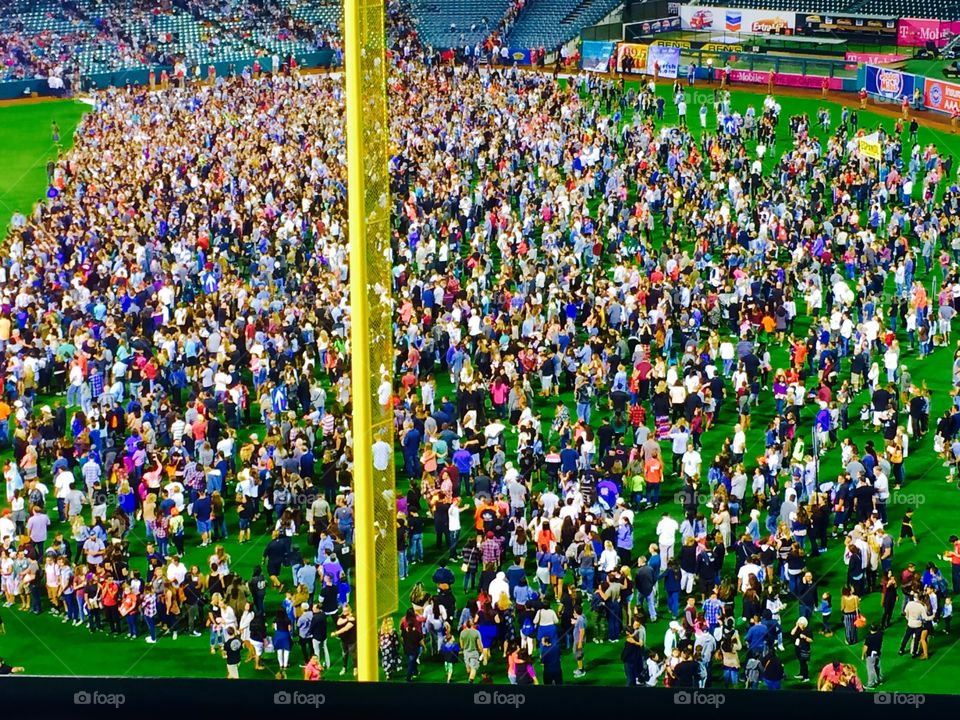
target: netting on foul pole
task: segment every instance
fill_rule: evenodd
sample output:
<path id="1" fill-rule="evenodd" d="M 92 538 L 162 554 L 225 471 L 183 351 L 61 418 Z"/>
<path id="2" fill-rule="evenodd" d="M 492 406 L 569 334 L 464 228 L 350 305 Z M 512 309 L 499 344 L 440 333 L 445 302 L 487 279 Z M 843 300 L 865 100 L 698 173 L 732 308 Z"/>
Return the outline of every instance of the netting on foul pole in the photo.
<path id="1" fill-rule="evenodd" d="M 388 159 L 387 75 L 384 0 L 345 0 L 344 13 L 351 301 L 351 337 L 354 425 L 355 529 L 359 680 L 377 679 L 377 620 L 398 609 L 398 576 L 395 525 L 396 509 L 393 446 L 392 376 L 393 372 L 392 302 L 391 297 L 392 267 Z"/>

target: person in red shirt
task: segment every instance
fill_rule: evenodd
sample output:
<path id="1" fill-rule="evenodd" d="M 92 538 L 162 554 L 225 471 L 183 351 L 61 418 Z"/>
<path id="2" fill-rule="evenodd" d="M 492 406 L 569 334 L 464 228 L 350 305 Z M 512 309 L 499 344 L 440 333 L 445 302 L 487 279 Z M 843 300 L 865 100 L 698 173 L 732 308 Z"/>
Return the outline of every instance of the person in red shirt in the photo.
<path id="1" fill-rule="evenodd" d="M 660 457 L 652 457 L 644 462 L 644 473 L 647 491 L 647 502 L 654 506 L 658 505 L 663 471 L 663 464 Z"/>
<path id="2" fill-rule="evenodd" d="M 860 109 L 866 109 L 868 96 L 866 88 L 864 87 L 859 91 Z"/>
<path id="3" fill-rule="evenodd" d="M 949 560 L 951 564 L 952 582 L 952 595 L 960 594 L 960 539 L 955 535 L 951 535 L 948 540 L 952 545 L 952 549 L 944 553 L 943 560 Z"/>
<path id="4" fill-rule="evenodd" d="M 118 635 L 121 631 L 119 607 L 118 608 L 119 600 L 120 588 L 116 581 L 105 575 L 101 583 L 101 600 L 105 615 L 109 625 L 110 631 L 113 635 Z"/>

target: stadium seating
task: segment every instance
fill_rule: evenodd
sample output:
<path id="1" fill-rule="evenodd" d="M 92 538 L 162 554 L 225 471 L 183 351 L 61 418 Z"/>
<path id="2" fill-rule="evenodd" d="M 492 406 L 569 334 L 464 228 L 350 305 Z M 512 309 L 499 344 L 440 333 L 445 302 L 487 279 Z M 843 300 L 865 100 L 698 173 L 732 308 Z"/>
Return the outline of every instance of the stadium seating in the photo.
<path id="1" fill-rule="evenodd" d="M 700 5 L 709 6 L 722 6 L 749 9 L 773 9 L 800 12 L 827 12 L 838 13 L 843 11 L 851 5 L 851 0 L 701 0 Z"/>
<path id="2" fill-rule="evenodd" d="M 551 50 L 577 36 L 583 28 L 595 24 L 617 7 L 621 3 L 617 0 L 531 0 L 523 15 L 518 20 L 507 37 L 510 47 L 542 47 Z"/>
<path id="3" fill-rule="evenodd" d="M 411 6 L 419 34 L 425 42 L 439 48 L 462 47 L 467 44 L 473 45 L 486 39 L 497 26 L 499 21 L 511 4 L 510 0 L 411 0 Z"/>
<path id="4" fill-rule="evenodd" d="M 856 12 L 864 14 L 887 15 L 895 15 L 901 17 L 930 18 L 937 18 L 947 20 L 960 20 L 960 3 L 955 0 L 868 0 L 855 6 Z"/>
<path id="5" fill-rule="evenodd" d="M 188 9 L 168 3 L 163 7 L 155 0 L 8 0 L 0 5 L 0 80 L 25 79 L 78 69 L 84 75 L 169 65 L 174 57 L 183 56 L 190 66 L 221 62 L 246 63 L 258 54 L 297 55 L 336 45 L 343 8 L 340 0 L 226 0 L 220 4 L 202 3 Z M 478 2 L 473 5 L 478 18 L 484 10 Z"/>

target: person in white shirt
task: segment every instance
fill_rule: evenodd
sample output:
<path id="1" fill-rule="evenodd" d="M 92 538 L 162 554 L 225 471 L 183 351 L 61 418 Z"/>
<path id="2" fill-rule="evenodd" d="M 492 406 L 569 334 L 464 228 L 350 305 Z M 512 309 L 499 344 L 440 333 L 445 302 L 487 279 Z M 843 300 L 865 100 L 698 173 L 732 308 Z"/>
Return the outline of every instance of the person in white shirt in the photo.
<path id="1" fill-rule="evenodd" d="M 550 489 L 549 489 L 540 495 L 540 503 L 543 508 L 545 517 L 551 518 L 555 514 L 560 501 L 559 497 Z"/>
<path id="2" fill-rule="evenodd" d="M 682 467 L 684 477 L 694 478 L 700 476 L 701 464 L 702 460 L 701 455 L 695 448 L 691 442 L 682 457 Z"/>
<path id="3" fill-rule="evenodd" d="M 175 582 L 179 585 L 182 584 L 187 573 L 187 568 L 178 555 L 174 555 L 168 565 L 166 574 L 168 581 Z"/>
<path id="4" fill-rule="evenodd" d="M 54 492 L 57 503 L 58 514 L 60 522 L 66 521 L 65 507 L 68 494 L 74 481 L 73 473 L 65 466 L 57 475 L 54 481 Z"/>
<path id="5" fill-rule="evenodd" d="M 739 588 L 741 592 L 746 592 L 750 587 L 750 576 L 753 575 L 762 582 L 763 576 L 763 571 L 760 565 L 754 562 L 752 558 L 742 566 L 737 575 Z"/>
<path id="6" fill-rule="evenodd" d="M 674 556 L 674 550 L 676 535 L 679 529 L 679 525 L 676 520 L 670 517 L 668 513 L 664 513 L 656 528 L 656 533 L 658 537 L 659 552 L 661 557 L 661 562 L 664 567 Z"/>
<path id="7" fill-rule="evenodd" d="M 467 506 L 460 506 L 460 497 L 454 497 L 448 509 L 448 547 L 452 561 L 456 561 L 458 556 L 458 545 L 462 528 L 461 521 L 461 513 L 467 509 Z"/>
<path id="8" fill-rule="evenodd" d="M 742 461 L 743 456 L 745 452 L 746 441 L 746 437 L 741 425 L 736 423 L 734 430 L 734 434 L 731 445 L 731 453 L 732 451 L 734 461 L 738 463 Z"/>
<path id="9" fill-rule="evenodd" d="M 604 549 L 598 560 L 598 568 L 600 572 L 604 574 L 612 572 L 620 566 L 620 558 L 615 549 L 613 543 L 609 541 L 605 541 Z"/>

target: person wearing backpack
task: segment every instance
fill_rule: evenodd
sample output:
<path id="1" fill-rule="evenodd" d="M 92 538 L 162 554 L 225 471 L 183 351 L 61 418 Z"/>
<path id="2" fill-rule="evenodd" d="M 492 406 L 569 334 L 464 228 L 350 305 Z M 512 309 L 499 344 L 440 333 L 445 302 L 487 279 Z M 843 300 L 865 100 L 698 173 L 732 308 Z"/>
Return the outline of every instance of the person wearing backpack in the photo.
<path id="1" fill-rule="evenodd" d="M 744 668 L 744 677 L 747 689 L 758 689 L 762 670 L 761 659 L 755 655 L 749 655 Z"/>

